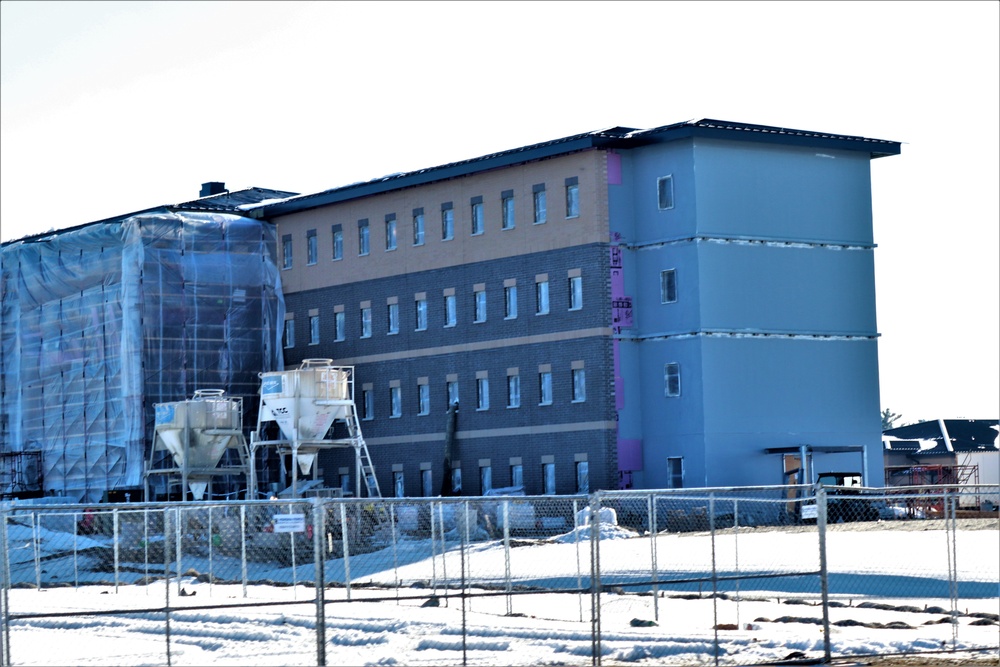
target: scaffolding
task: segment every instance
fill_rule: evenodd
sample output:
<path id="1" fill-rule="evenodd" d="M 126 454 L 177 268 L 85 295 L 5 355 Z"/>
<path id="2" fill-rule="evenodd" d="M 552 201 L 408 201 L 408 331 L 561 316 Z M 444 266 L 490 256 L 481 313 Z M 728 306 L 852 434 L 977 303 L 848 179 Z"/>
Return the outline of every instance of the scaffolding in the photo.
<path id="1" fill-rule="evenodd" d="M 284 308 L 276 259 L 276 232 L 272 224 L 237 215 L 162 208 L 5 244 L 0 249 L 0 455 L 40 450 L 43 459 L 37 476 L 46 493 L 68 497 L 77 502 L 99 502 L 110 490 L 142 486 L 146 459 L 155 435 L 155 404 L 182 401 L 204 386 L 222 388 L 230 397 L 255 397 L 258 372 L 282 369 L 280 337 Z M 256 423 L 257 401 L 245 400 L 245 421 Z"/>

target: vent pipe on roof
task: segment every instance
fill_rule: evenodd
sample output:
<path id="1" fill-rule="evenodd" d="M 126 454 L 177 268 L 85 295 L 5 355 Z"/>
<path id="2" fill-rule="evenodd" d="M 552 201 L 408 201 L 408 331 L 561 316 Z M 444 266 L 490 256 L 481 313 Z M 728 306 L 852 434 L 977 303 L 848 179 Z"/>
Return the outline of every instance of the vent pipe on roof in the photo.
<path id="1" fill-rule="evenodd" d="M 226 192 L 225 183 L 223 182 L 207 182 L 202 184 L 201 190 L 199 196 L 202 197 L 220 194 Z"/>

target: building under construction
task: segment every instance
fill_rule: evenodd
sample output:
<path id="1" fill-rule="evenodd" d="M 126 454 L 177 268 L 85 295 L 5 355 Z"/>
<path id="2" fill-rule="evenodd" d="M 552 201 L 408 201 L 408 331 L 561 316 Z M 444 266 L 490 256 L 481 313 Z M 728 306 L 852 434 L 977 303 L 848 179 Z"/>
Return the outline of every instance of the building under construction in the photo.
<path id="1" fill-rule="evenodd" d="M 186 399 L 202 389 L 217 389 L 244 402 L 249 423 L 255 422 L 260 371 L 282 370 L 280 336 L 284 313 L 273 225 L 241 215 L 240 205 L 293 194 L 256 188 L 231 193 L 222 191 L 221 184 L 206 184 L 202 200 L 159 208 L 6 243 L 0 249 L 0 286 L 2 290 L 0 333 L 0 494 L 5 497 L 62 496 L 81 502 L 98 502 L 117 490 L 140 490 L 154 434 L 155 405 Z M 158 475 L 150 493 L 154 497 L 183 497 L 180 482 Z M 213 489 L 220 496 L 246 487 L 246 480 L 232 480 Z"/>

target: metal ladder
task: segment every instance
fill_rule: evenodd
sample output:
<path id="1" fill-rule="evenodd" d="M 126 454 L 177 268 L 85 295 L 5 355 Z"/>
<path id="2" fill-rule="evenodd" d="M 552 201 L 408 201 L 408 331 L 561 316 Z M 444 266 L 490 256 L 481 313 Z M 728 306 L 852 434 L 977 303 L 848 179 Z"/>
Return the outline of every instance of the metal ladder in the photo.
<path id="1" fill-rule="evenodd" d="M 360 462 L 361 474 L 369 498 L 378 498 L 382 497 L 372 461 L 365 441 L 362 434 L 355 404 L 351 403 L 348 411 L 347 424 L 348 432 Z"/>

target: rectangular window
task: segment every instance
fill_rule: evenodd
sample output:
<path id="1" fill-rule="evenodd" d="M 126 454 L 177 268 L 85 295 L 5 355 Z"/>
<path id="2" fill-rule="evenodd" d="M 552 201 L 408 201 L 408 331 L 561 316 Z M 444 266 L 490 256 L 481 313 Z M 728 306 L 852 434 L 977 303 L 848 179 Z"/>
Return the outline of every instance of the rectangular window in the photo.
<path id="1" fill-rule="evenodd" d="M 404 473 L 400 471 L 393 471 L 393 479 L 394 497 L 399 498 L 405 497 Z"/>
<path id="2" fill-rule="evenodd" d="M 480 495 L 484 495 L 493 488 L 492 483 L 492 466 L 481 466 L 479 470 L 480 472 Z"/>
<path id="3" fill-rule="evenodd" d="M 461 494 L 462 486 L 462 481 L 461 468 L 453 468 L 451 472 L 452 490 L 454 494 L 459 495 Z"/>
<path id="4" fill-rule="evenodd" d="M 428 384 L 418 384 L 418 415 L 428 415 L 430 412 L 430 392 Z"/>
<path id="5" fill-rule="evenodd" d="M 659 210 L 666 210 L 674 208 L 674 197 L 672 175 L 657 178 L 657 184 L 658 206 Z"/>
<path id="6" fill-rule="evenodd" d="M 447 394 L 447 404 L 449 407 L 459 402 L 459 387 L 457 381 L 448 381 L 446 386 Z"/>
<path id="7" fill-rule="evenodd" d="M 519 464 L 510 465 L 511 483 L 512 486 L 523 486 L 523 465 Z"/>
<path id="8" fill-rule="evenodd" d="M 341 260 L 343 257 L 343 235 L 342 226 L 338 224 L 332 227 L 332 260 Z"/>
<path id="9" fill-rule="evenodd" d="M 342 341 L 346 339 L 345 313 L 343 311 L 335 313 L 335 341 Z"/>
<path id="10" fill-rule="evenodd" d="M 677 301 L 676 272 L 674 269 L 661 271 L 660 275 L 661 279 L 661 304 L 673 303 Z"/>
<path id="11" fill-rule="evenodd" d="M 582 309 L 583 305 L 582 276 L 576 276 L 568 278 L 569 298 L 569 310 L 578 310 Z"/>
<path id="12" fill-rule="evenodd" d="M 388 214 L 385 219 L 386 241 L 386 251 L 396 250 L 397 246 L 397 227 L 395 214 Z"/>
<path id="13" fill-rule="evenodd" d="M 294 327 L 294 319 L 285 319 L 284 334 L 284 348 L 295 348 Z"/>
<path id="14" fill-rule="evenodd" d="M 433 477 L 432 470 L 426 469 L 421 471 L 421 493 L 423 497 L 428 497 L 436 495 L 433 488 Z"/>
<path id="15" fill-rule="evenodd" d="M 483 411 L 489 409 L 489 385 L 488 378 L 477 378 L 477 410 Z"/>
<path id="16" fill-rule="evenodd" d="M 572 218 L 578 217 L 580 213 L 579 200 L 579 189 L 577 177 L 567 178 L 565 184 L 566 206 L 566 218 Z"/>
<path id="17" fill-rule="evenodd" d="M 472 235 L 478 235 L 484 233 L 484 220 L 483 199 L 480 195 L 471 199 L 471 231 Z"/>
<path id="18" fill-rule="evenodd" d="M 413 245 L 416 246 L 424 245 L 425 231 L 424 215 L 422 207 L 413 210 Z"/>
<path id="19" fill-rule="evenodd" d="M 415 300 L 415 321 L 416 323 L 415 330 L 422 331 L 427 329 L 427 303 L 426 298 L 420 298 Z"/>
<path id="20" fill-rule="evenodd" d="M 316 264 L 318 260 L 318 240 L 316 236 L 316 229 L 308 230 L 307 235 L 307 264 L 312 265 Z"/>
<path id="21" fill-rule="evenodd" d="M 341 491 L 344 496 L 353 495 L 352 492 L 349 473 L 339 473 L 340 487 Z"/>
<path id="22" fill-rule="evenodd" d="M 457 323 L 457 304 L 455 295 L 445 295 L 445 327 L 454 327 Z"/>
<path id="23" fill-rule="evenodd" d="M 480 323 L 485 322 L 487 318 L 486 313 L 486 293 L 484 289 L 475 291 L 474 296 L 474 323 Z"/>
<path id="24" fill-rule="evenodd" d="M 544 184 L 538 184 L 533 186 L 533 202 L 534 224 L 546 223 L 546 194 Z"/>
<path id="25" fill-rule="evenodd" d="M 555 463 L 544 463 L 542 466 L 543 488 L 543 495 L 555 495 L 556 491 Z"/>
<path id="26" fill-rule="evenodd" d="M 664 367 L 665 397 L 675 397 L 680 396 L 681 388 L 681 384 L 679 364 L 675 363 L 667 363 Z"/>
<path id="27" fill-rule="evenodd" d="M 359 254 L 361 256 L 365 256 L 369 255 L 370 249 L 370 232 L 368 219 L 363 219 L 358 222 Z"/>
<path id="28" fill-rule="evenodd" d="M 584 369 L 572 369 L 573 402 L 584 402 L 586 398 L 585 373 Z"/>
<path id="29" fill-rule="evenodd" d="M 454 212 L 451 202 L 442 204 L 441 216 L 442 218 L 442 240 L 452 240 L 454 237 Z"/>
<path id="30" fill-rule="evenodd" d="M 402 409 L 401 388 L 398 386 L 390 387 L 390 418 L 397 418 L 401 417 Z"/>
<path id="31" fill-rule="evenodd" d="M 683 457 L 667 457 L 668 471 L 668 488 L 683 488 L 683 479 L 684 475 L 683 466 Z"/>
<path id="32" fill-rule="evenodd" d="M 310 334 L 310 345 L 317 345 L 320 341 L 320 320 L 319 316 L 309 316 Z"/>
<path id="33" fill-rule="evenodd" d="M 539 385 L 540 405 L 552 405 L 552 372 L 544 371 L 539 373 Z"/>
<path id="34" fill-rule="evenodd" d="M 365 307 L 360 310 L 361 324 L 361 338 L 369 338 L 372 334 L 371 307 Z"/>
<path id="35" fill-rule="evenodd" d="M 393 303 L 387 305 L 387 324 L 388 328 L 387 335 L 399 334 L 399 308 L 398 303 Z"/>
<path id="36" fill-rule="evenodd" d="M 549 313 L 549 299 L 548 280 L 536 281 L 536 315 L 544 315 Z"/>
<path id="37" fill-rule="evenodd" d="M 513 191 L 509 190 L 502 192 L 501 198 L 502 229 L 506 230 L 515 228 L 515 213 Z"/>
<path id="38" fill-rule="evenodd" d="M 576 461 L 576 491 L 580 494 L 585 494 L 589 493 L 589 465 L 587 461 Z"/>
<path id="39" fill-rule="evenodd" d="M 520 379 L 518 374 L 507 376 L 507 408 L 515 408 L 520 407 Z"/>
<path id="40" fill-rule="evenodd" d="M 282 235 L 282 269 L 284 270 L 291 269 L 293 264 L 293 258 L 292 235 Z"/>
<path id="41" fill-rule="evenodd" d="M 515 319 L 517 316 L 517 289 L 516 285 L 504 286 L 505 308 L 505 319 Z"/>
<path id="42" fill-rule="evenodd" d="M 374 420 L 374 392 L 370 389 L 362 389 L 362 398 L 363 420 Z"/>

